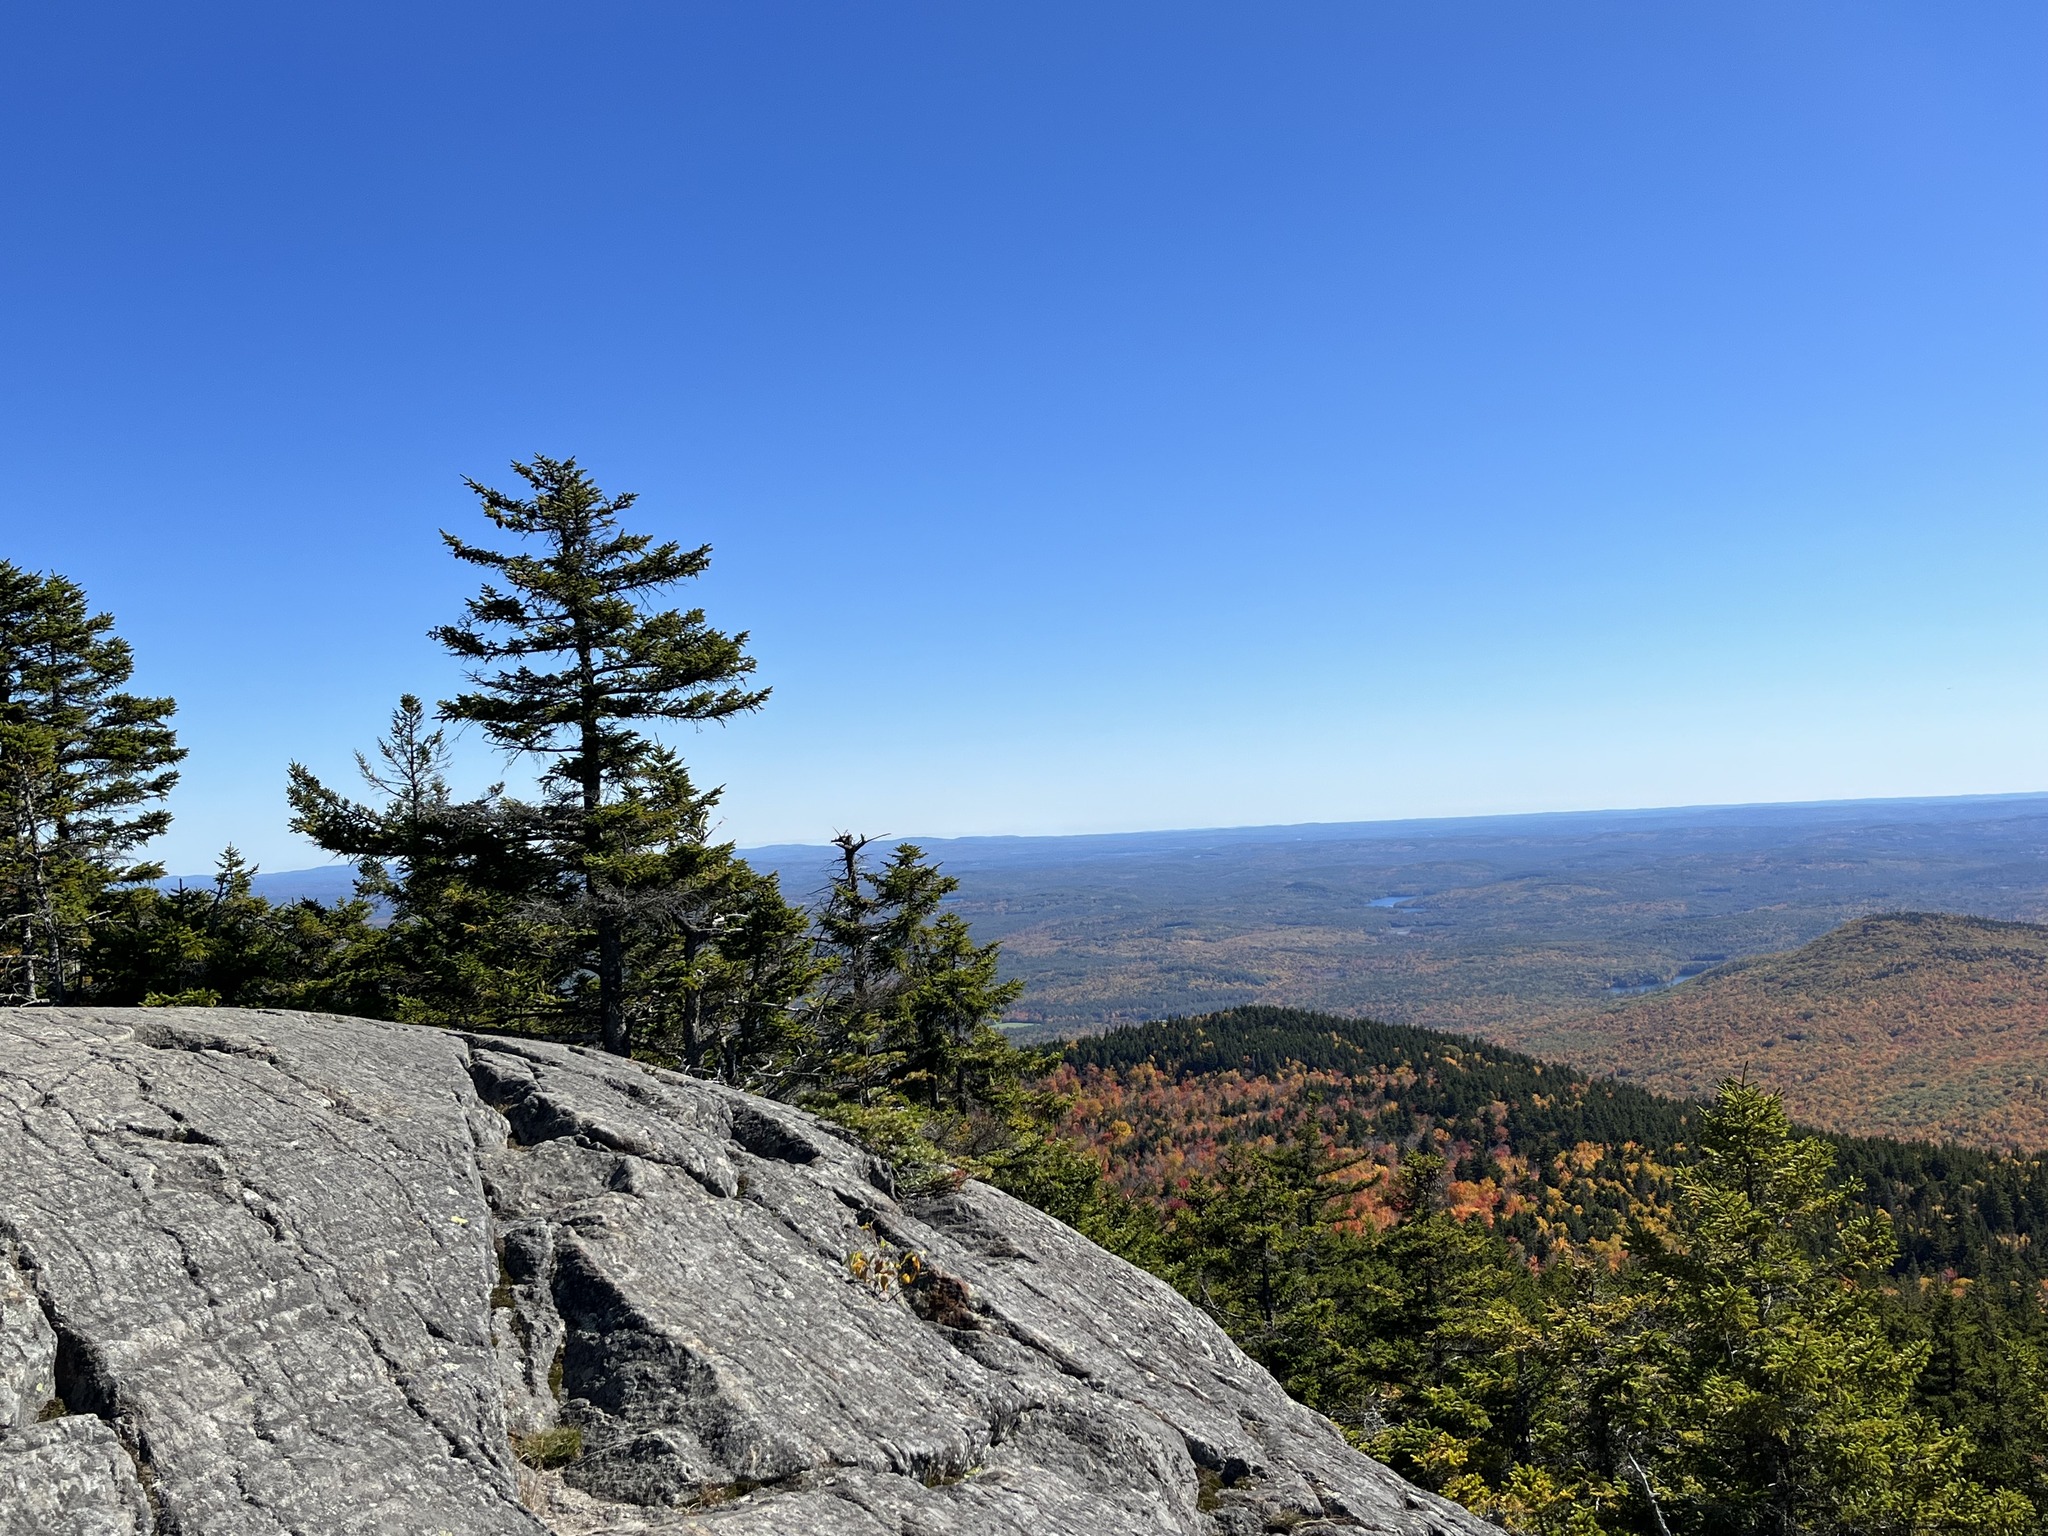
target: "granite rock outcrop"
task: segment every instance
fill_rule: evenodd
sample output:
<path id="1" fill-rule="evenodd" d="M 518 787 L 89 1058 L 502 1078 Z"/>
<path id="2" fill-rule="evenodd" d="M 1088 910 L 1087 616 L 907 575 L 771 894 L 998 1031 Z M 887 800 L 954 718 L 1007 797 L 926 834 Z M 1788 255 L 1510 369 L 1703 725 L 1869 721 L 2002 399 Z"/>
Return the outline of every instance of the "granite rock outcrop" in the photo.
<path id="1" fill-rule="evenodd" d="M 369 1536 L 565 1536 L 586 1532 L 721 1536 L 1059 1536 L 1486 1532 L 1493 1529 L 1360 1455 L 1172 1290 L 1031 1208 L 974 1181 L 935 1195 L 898 1194 L 885 1167 L 823 1122 L 788 1107 L 671 1073 L 564 1047 L 327 1016 L 206 1009 L 0 1010 L 0 1536 Z"/>

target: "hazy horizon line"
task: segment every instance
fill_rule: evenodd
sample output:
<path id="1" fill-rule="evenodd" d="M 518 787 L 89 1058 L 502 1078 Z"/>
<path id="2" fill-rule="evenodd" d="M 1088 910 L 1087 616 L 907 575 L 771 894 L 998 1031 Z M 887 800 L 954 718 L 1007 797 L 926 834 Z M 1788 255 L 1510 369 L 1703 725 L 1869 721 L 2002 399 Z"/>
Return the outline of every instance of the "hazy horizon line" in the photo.
<path id="1" fill-rule="evenodd" d="M 1067 833 L 874 834 L 869 840 L 878 844 L 916 843 L 920 846 L 977 842 L 1030 843 L 1101 841 L 1123 838 L 1150 838 L 1323 832 L 1368 828 L 1417 828 L 1496 823 L 1627 817 L 1643 817 L 1905 806 L 1969 805 L 2005 801 L 2048 800 L 2048 790 L 2021 790 L 1970 794 L 1860 797 L 1829 799 L 1741 802 L 1708 802 L 1680 805 L 1590 808 L 1479 813 L 1460 815 L 1133 829 Z M 735 846 L 740 855 L 831 848 L 831 842 L 782 841 Z M 329 863 L 282 870 L 259 870 L 260 879 L 350 869 L 351 861 L 337 859 Z M 169 874 L 156 884 L 212 878 L 208 875 Z"/>

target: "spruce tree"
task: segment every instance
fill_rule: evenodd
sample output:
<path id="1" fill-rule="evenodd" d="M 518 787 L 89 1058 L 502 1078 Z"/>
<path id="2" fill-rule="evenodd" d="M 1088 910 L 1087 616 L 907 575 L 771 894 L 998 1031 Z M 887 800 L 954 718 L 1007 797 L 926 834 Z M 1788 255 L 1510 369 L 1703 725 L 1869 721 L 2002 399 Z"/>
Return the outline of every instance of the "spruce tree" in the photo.
<path id="1" fill-rule="evenodd" d="M 651 1047 L 693 1073 L 705 1073 L 734 1086 L 772 1094 L 784 1091 L 796 1080 L 794 1054 L 798 1041 L 798 1000 L 819 974 L 807 913 L 783 899 L 776 875 L 760 875 L 738 858 L 725 858 L 686 886 L 684 906 L 660 927 L 639 953 L 640 1033 Z"/>
<path id="2" fill-rule="evenodd" d="M 835 841 L 839 861 L 816 919 L 818 953 L 825 969 L 813 1003 L 812 1043 L 819 1093 L 870 1108 L 884 1099 L 961 1113 L 991 1102 L 997 1089 L 1014 1082 L 1031 1059 L 1013 1048 L 993 1024 L 1022 988 L 997 979 L 998 945 L 975 946 L 964 920 L 939 908 L 959 883 L 927 861 L 918 845 L 902 843 L 879 870 L 866 858 L 871 839 L 842 833 Z"/>
<path id="3" fill-rule="evenodd" d="M 507 797 L 497 785 L 475 799 L 455 800 L 445 779 L 449 758 L 443 730 L 432 727 L 420 699 L 404 694 L 373 754 L 357 754 L 358 775 L 383 804 L 355 802 L 330 789 L 299 762 L 289 767 L 287 794 L 293 813 L 292 828 L 332 854 L 358 861 L 358 896 L 381 905 L 389 918 L 378 943 L 364 946 L 352 960 L 354 990 L 378 1016 L 434 1025 L 476 1025 L 518 1032 L 553 1033 L 564 1025 L 558 935 L 546 915 L 560 907 L 570 883 L 551 848 L 549 819 L 542 809 Z"/>
<path id="4" fill-rule="evenodd" d="M 0 996 L 19 1003 L 62 1003 L 79 989 L 94 927 L 117 888 L 162 876 L 161 866 L 134 860 L 142 846 L 168 828 L 170 813 L 160 803 L 176 781 L 174 766 L 183 756 L 169 722 L 174 700 L 130 693 L 133 652 L 113 631 L 111 615 L 93 612 L 81 587 L 61 575 L 37 575 L 0 560 L 0 921 L 6 924 L 0 939 Z"/>
<path id="5" fill-rule="evenodd" d="M 1850 1215 L 1846 1195 L 1833 1180 L 1834 1151 L 1819 1139 L 1795 1136 L 1778 1100 L 1745 1083 L 1727 1082 L 1700 1120 L 1700 1159 L 1678 1173 L 1678 1208 L 1670 1237 L 1639 1230 L 1630 1240 L 1645 1270 L 1668 1346 L 1672 1404 L 1670 1439 L 1647 1463 L 1660 1518 L 1676 1531 L 1852 1536 L 1876 1531 L 2021 1530 L 2034 1514 L 2023 1495 L 1974 1482 L 1965 1469 L 1975 1450 L 1967 1435 L 1933 1421 L 1912 1400 L 1928 1354 L 1925 1345 L 1897 1343 L 1884 1315 L 1882 1283 L 1897 1250 L 1888 1218 Z"/>
<path id="6" fill-rule="evenodd" d="M 279 1007 L 378 1015 L 377 999 L 362 988 L 363 956 L 378 949 L 382 936 L 370 921 L 371 905 L 363 899 L 325 904 L 309 899 L 275 905 L 253 891 L 257 870 L 232 845 L 220 856 L 211 885 L 131 889 L 117 894 L 106 922 L 95 931 L 92 974 L 93 1000 L 122 1005 L 216 1005 L 247 1008 Z"/>
<path id="7" fill-rule="evenodd" d="M 901 1039 L 892 1027 L 897 1000 L 908 979 L 898 963 L 904 929 L 915 927 L 936 906 L 939 896 L 926 889 L 914 889 L 900 876 L 890 888 L 865 856 L 871 839 L 842 832 L 833 840 L 839 860 L 815 919 L 823 979 L 813 999 L 809 1052 L 814 1095 L 822 1099 L 845 1099 L 863 1108 L 870 1107 L 902 1067 Z"/>
<path id="8" fill-rule="evenodd" d="M 1075 1215 L 1102 1217 L 1108 1207 L 1085 1196 L 1100 1178 L 1075 1181 L 1076 1165 L 1047 1141 L 1053 1098 L 1026 1085 L 1026 1078 L 1046 1070 L 1048 1058 L 1014 1048 L 993 1022 L 1020 989 L 997 980 L 997 945 L 976 946 L 958 916 L 939 909 L 958 884 L 929 863 L 915 844 L 901 844 L 879 868 L 867 857 L 870 839 L 844 834 L 835 839 L 838 865 L 814 917 L 813 943 L 820 973 L 790 1041 L 777 1091 L 833 1118 L 893 1164 L 902 1189 L 942 1188 L 969 1174 L 1014 1182 L 1061 1201 L 1081 1199 Z"/>
<path id="9" fill-rule="evenodd" d="M 975 945 L 967 922 L 956 913 L 942 912 L 912 935 L 908 966 L 911 982 L 901 1003 L 907 1038 L 901 1088 L 908 1096 L 935 1111 L 946 1107 L 960 1114 L 991 1100 L 1002 1086 L 1018 1077 L 1024 1058 L 994 1023 L 1022 991 L 1022 982 L 998 980 L 999 944 Z M 949 892 L 956 882 L 942 877 Z"/>
<path id="10" fill-rule="evenodd" d="M 441 703 L 443 720 L 477 723 L 495 745 L 540 764 L 555 867 L 575 885 L 574 927 L 588 945 L 587 966 L 596 983 L 591 1008 L 604 1049 L 630 1055 L 627 959 L 633 939 L 707 862 L 702 827 L 706 800 L 691 787 L 678 759 L 662 750 L 647 728 L 662 723 L 705 724 L 759 708 L 768 692 L 746 684 L 754 669 L 745 636 L 710 627 L 702 611 L 653 607 L 663 594 L 707 569 L 711 552 L 621 530 L 619 518 L 636 500 L 630 493 L 609 498 L 576 463 L 540 457 L 512 466 L 532 494 L 520 498 L 468 480 L 493 526 L 530 544 L 513 552 L 484 547 L 443 531 L 454 556 L 491 574 L 459 623 L 437 628 L 432 634 L 466 664 L 471 689 Z"/>

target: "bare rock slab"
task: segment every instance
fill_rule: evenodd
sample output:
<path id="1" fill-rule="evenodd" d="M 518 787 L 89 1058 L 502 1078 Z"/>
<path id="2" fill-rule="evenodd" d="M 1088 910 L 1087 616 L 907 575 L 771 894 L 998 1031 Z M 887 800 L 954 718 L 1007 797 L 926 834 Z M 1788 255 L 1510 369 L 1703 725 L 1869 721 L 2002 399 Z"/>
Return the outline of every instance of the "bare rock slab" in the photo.
<path id="1" fill-rule="evenodd" d="M 1494 1530 L 1354 1451 L 1328 1422 L 1300 1406 L 1172 1290 L 1023 1204 L 974 1182 L 936 1199 L 897 1199 L 884 1167 L 812 1116 L 713 1085 L 579 1050 L 328 1016 L 206 1009 L 0 1011 L 0 1525 L 0 1533 L 134 1531 L 168 1536 L 615 1533 L 1218 1536 L 1247 1522 L 1410 1534 Z M 918 1254 L 918 1285 L 880 1288 L 854 1273 L 852 1254 Z"/>

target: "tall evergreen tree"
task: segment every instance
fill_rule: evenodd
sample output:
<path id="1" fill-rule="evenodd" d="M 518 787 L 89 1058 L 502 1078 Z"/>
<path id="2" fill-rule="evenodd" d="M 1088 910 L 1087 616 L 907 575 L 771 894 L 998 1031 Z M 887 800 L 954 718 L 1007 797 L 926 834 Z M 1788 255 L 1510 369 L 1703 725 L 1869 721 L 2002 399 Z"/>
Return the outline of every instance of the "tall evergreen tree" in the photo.
<path id="1" fill-rule="evenodd" d="M 1021 1055 L 994 1023 L 1023 990 L 1021 982 L 999 980 L 999 944 L 975 945 L 967 922 L 956 913 L 942 912 L 911 935 L 907 961 L 911 982 L 901 1003 L 906 1037 L 905 1066 L 900 1086 L 907 1095 L 933 1110 L 948 1109 L 962 1113 L 991 1100 L 1002 1085 L 1018 1076 Z M 948 892 L 958 884 L 949 877 L 941 877 Z"/>
<path id="2" fill-rule="evenodd" d="M 161 866 L 134 858 L 171 820 L 161 801 L 177 780 L 174 765 L 184 757 L 169 723 L 175 702 L 126 691 L 133 669 L 132 650 L 113 631 L 111 615 L 92 612 L 81 587 L 61 575 L 37 575 L 0 560 L 0 840 L 1 997 L 24 1003 L 63 1002 L 78 989 L 94 926 L 117 888 L 161 876 Z"/>
<path id="3" fill-rule="evenodd" d="M 442 719 L 478 723 L 495 745 L 540 763 L 556 864 L 576 885 L 575 927 L 587 938 L 598 1033 L 607 1051 L 631 1053 L 627 955 L 636 929 L 703 865 L 702 798 L 691 788 L 679 762 L 646 733 L 653 723 L 713 723 L 760 707 L 768 692 L 746 684 L 754 669 L 745 636 L 711 628 L 702 611 L 653 607 L 663 593 L 707 569 L 711 552 L 621 530 L 618 519 L 635 503 L 631 494 L 608 497 L 574 461 L 538 458 L 512 466 L 532 494 L 521 498 L 469 481 L 494 527 L 536 546 L 534 552 L 496 550 L 443 533 L 455 557 L 491 574 L 459 623 L 436 628 L 433 635 L 466 663 L 471 689 L 441 703 Z"/>
<path id="4" fill-rule="evenodd" d="M 838 865 L 814 917 L 814 942 L 821 972 L 794 1037 L 783 1092 L 838 1120 L 897 1164 L 899 1177 L 936 1187 L 969 1171 L 1034 1183 L 1049 1195 L 1072 1183 L 1056 1152 L 1048 1161 L 1042 1127 L 1051 1105 L 1023 1083 L 1046 1062 L 1011 1045 L 993 1023 L 1018 989 L 997 979 L 997 947 L 974 945 L 963 922 L 939 908 L 958 883 L 927 862 L 918 846 L 903 843 L 879 868 L 867 857 L 868 839 L 844 834 L 837 838 Z"/>
<path id="5" fill-rule="evenodd" d="M 1340 1277 L 1370 1269 L 1368 1240 L 1330 1219 L 1352 1191 L 1360 1156 L 1327 1148 L 1314 1114 L 1304 1116 L 1289 1139 L 1271 1148 L 1239 1141 L 1224 1152 L 1213 1175 L 1190 1184 L 1167 1232 L 1166 1248 L 1175 1282 L 1293 1392 L 1328 1413 L 1339 1414 L 1338 1396 L 1357 1397 L 1356 1371 L 1339 1368 L 1336 1360 L 1357 1342 L 1344 1337 L 1359 1317 L 1336 1306 Z"/>

